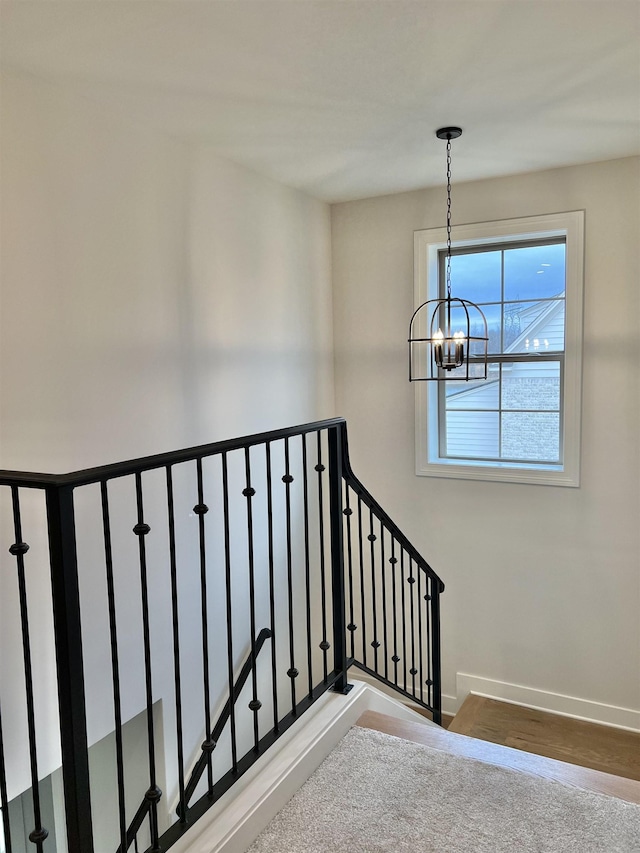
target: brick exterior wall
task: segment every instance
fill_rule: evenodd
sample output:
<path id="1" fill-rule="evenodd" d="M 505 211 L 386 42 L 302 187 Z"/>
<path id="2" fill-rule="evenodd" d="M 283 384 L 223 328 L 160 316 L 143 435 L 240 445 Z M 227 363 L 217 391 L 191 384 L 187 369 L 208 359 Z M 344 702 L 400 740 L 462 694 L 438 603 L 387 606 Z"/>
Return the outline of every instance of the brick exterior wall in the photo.
<path id="1" fill-rule="evenodd" d="M 523 459 L 557 461 L 559 444 L 559 416 L 558 412 L 560 387 L 558 378 L 522 377 L 523 378 L 506 379 L 503 384 L 502 401 L 503 407 L 502 430 L 502 457 Z M 504 410 L 520 408 L 556 410 L 539 412 L 509 412 Z"/>

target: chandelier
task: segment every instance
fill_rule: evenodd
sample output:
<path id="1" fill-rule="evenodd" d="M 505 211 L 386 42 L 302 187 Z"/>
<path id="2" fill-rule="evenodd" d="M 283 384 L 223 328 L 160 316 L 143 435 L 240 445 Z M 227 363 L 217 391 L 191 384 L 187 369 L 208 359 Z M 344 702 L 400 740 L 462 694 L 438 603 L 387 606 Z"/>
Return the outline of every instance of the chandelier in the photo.
<path id="1" fill-rule="evenodd" d="M 423 303 L 413 312 L 409 327 L 409 381 L 467 381 L 487 378 L 487 356 L 488 340 L 487 321 L 481 309 L 474 303 L 468 300 L 451 296 L 451 140 L 461 136 L 462 130 L 458 127 L 446 127 L 435 131 L 438 139 L 446 139 L 447 171 L 447 243 L 444 280 L 446 295 Z"/>

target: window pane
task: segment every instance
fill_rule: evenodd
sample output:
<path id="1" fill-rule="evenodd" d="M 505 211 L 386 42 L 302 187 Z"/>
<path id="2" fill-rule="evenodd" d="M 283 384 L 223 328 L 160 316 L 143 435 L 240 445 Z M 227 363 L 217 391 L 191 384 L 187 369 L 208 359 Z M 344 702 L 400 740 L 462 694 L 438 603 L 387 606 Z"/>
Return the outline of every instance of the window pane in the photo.
<path id="1" fill-rule="evenodd" d="M 526 413 L 512 412 L 503 414 L 501 428 L 501 459 L 522 460 L 544 462 L 558 462 L 560 458 L 559 446 L 559 414 L 547 412 Z"/>
<path id="2" fill-rule="evenodd" d="M 484 380 L 477 382 L 470 381 L 466 383 L 454 382 L 447 382 L 445 386 L 446 402 L 446 411 L 459 410 L 472 410 L 477 409 L 498 411 L 499 405 L 499 383 L 497 378 Z"/>
<path id="3" fill-rule="evenodd" d="M 505 300 L 527 300 L 564 295 L 565 289 L 565 244 L 533 246 L 504 250 Z"/>
<path id="4" fill-rule="evenodd" d="M 476 303 L 497 301 L 501 301 L 501 250 L 488 252 L 477 252 L 461 254 L 453 254 L 451 258 L 451 292 L 454 297 L 467 299 Z"/>
<path id="5" fill-rule="evenodd" d="M 534 362 L 507 364 L 503 365 L 502 406 L 504 410 L 552 410 L 558 412 L 560 405 L 560 362 L 538 361 Z"/>
<path id="6" fill-rule="evenodd" d="M 499 416 L 497 412 L 483 412 L 451 411 L 446 414 L 446 452 L 449 457 L 467 458 L 471 457 L 475 458 L 482 457 L 497 458 L 499 451 Z"/>
<path id="7" fill-rule="evenodd" d="M 504 320 L 505 352 L 529 352 L 564 351 L 564 334 L 565 304 L 564 299 L 547 301 L 516 303 L 506 303 L 504 307 Z"/>
<path id="8" fill-rule="evenodd" d="M 502 310 L 501 305 L 484 305 L 480 306 L 482 311 L 486 318 L 488 337 L 488 353 L 502 353 L 502 347 L 501 336 Z M 471 326 L 471 334 L 480 337 L 484 337 L 484 325 L 481 320 L 477 321 L 477 316 Z M 484 341 L 471 341 L 471 354 L 484 354 Z"/>
<path id="9" fill-rule="evenodd" d="M 489 339 L 489 351 L 500 352 L 501 305 L 481 306 L 487 322 L 486 330 L 480 313 L 471 306 L 467 306 L 467 311 L 462 307 L 452 303 L 451 316 L 451 334 L 461 331 L 466 338 L 468 329 L 471 336 L 471 354 L 484 354 L 484 340 L 473 340 L 473 338 L 483 338 L 487 332 Z M 443 309 L 438 319 L 440 328 L 444 331 L 446 327 L 445 313 Z M 490 350 L 493 343 L 494 349 Z"/>

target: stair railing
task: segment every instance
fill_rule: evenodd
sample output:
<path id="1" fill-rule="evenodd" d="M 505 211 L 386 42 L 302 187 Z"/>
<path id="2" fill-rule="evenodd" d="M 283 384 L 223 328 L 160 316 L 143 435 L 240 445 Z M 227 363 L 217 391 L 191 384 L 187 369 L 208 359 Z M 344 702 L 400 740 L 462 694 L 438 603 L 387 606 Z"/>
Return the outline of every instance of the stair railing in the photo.
<path id="1" fill-rule="evenodd" d="M 45 841 L 53 827 L 45 825 L 40 795 L 43 779 L 61 764 L 68 853 L 143 846 L 149 851 L 167 851 L 325 691 L 348 692 L 347 669 L 352 663 L 440 715 L 439 579 L 350 471 L 344 420 L 334 419 L 63 475 L 0 471 L 0 554 L 10 552 L 16 571 L 0 571 L 3 649 L 20 649 L 22 666 L 12 666 L 0 687 L 0 806 L 5 850 L 11 851 L 10 801 L 30 787 L 33 797 L 33 828 L 29 836 L 37 853 L 46 853 Z M 131 788 L 127 737 L 137 719 L 143 721 L 146 783 L 142 804 Z M 114 768 L 95 767 L 93 755 L 106 736 L 113 745 Z M 45 650 L 55 646 L 56 696 L 51 696 Z M 196 752 L 204 730 L 206 745 L 187 780 L 186 757 Z M 92 777 L 109 793 L 107 801 L 91 799 Z M 215 725 L 210 712 L 225 694 L 230 698 Z M 238 650 L 251 648 L 239 674 Z M 52 706 L 56 704 L 60 726 L 51 726 Z M 167 802 L 178 801 L 177 815 L 169 814 Z"/>
<path id="2" fill-rule="evenodd" d="M 346 550 L 346 587 L 350 660 L 355 666 L 431 712 L 434 722 L 441 724 L 440 596 L 445 585 L 427 562 L 353 473 L 350 465 L 346 430 L 342 433 L 344 462 L 344 519 Z"/>

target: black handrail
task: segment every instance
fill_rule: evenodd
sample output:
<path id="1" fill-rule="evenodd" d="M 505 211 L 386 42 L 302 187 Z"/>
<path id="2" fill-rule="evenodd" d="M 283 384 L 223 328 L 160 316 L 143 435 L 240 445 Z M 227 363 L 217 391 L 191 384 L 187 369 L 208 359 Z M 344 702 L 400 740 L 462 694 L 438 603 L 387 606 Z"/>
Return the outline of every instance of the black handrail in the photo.
<path id="1" fill-rule="evenodd" d="M 255 668 L 257 657 L 266 640 L 274 636 L 269 628 L 263 628 L 259 633 L 255 641 L 255 649 L 252 648 L 243 664 L 237 679 L 234 684 L 232 696 L 228 698 L 209 736 L 202 745 L 201 754 L 194 766 L 188 781 L 185 786 L 184 803 L 187 808 L 190 800 L 210 760 L 211 753 L 214 749 L 231 715 L 231 708 L 236 703 L 249 676 Z M 176 810 L 179 817 L 186 817 L 186 812 L 180 804 Z"/>
<path id="2" fill-rule="evenodd" d="M 243 436 L 235 439 L 229 439 L 175 451 L 167 452 L 62 474 L 23 472 L 8 470 L 0 470 L 0 485 L 8 485 L 29 488 L 44 488 L 48 485 L 57 486 L 74 486 L 88 485 L 161 468 L 235 450 L 278 441 L 287 438 L 337 427 L 346 426 L 346 420 L 342 418 L 333 418 L 296 426 Z"/>

